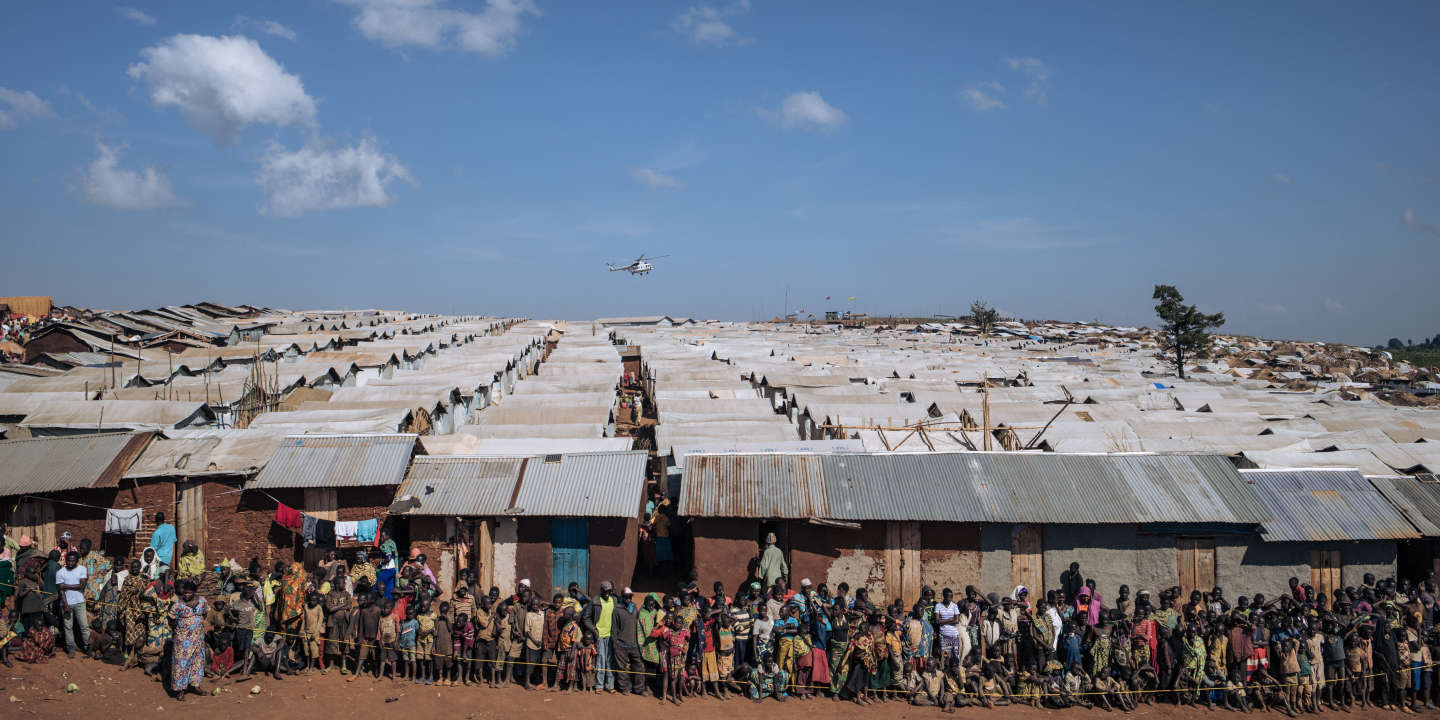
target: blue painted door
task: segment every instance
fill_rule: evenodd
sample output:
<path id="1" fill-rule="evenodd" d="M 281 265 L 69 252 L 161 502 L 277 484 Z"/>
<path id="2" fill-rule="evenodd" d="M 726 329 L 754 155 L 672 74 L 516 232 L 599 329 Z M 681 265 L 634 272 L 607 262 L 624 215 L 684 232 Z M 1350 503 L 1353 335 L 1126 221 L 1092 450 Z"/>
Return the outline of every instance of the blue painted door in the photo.
<path id="1" fill-rule="evenodd" d="M 588 582 L 589 556 L 588 519 L 565 519 L 557 518 L 552 520 L 552 584 L 558 592 L 564 592 L 570 582 L 576 582 L 586 594 L 591 594 Z"/>

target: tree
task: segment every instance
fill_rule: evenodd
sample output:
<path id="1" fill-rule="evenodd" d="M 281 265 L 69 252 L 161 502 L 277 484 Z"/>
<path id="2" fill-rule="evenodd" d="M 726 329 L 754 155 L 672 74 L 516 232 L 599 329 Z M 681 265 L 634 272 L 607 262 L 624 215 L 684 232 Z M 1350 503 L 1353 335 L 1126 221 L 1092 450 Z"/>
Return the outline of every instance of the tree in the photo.
<path id="1" fill-rule="evenodd" d="M 989 306 L 983 301 L 976 300 L 972 302 L 968 318 L 971 323 L 979 328 L 981 335 L 989 335 L 999 318 L 998 310 Z"/>
<path id="2" fill-rule="evenodd" d="M 1159 301 L 1154 310 L 1162 321 L 1161 332 L 1161 350 L 1171 357 L 1170 362 L 1175 366 L 1180 379 L 1185 379 L 1184 369 L 1187 358 L 1204 358 L 1212 345 L 1208 329 L 1221 327 L 1225 321 L 1223 313 L 1207 314 L 1201 312 L 1193 305 L 1185 305 L 1183 297 L 1173 285 L 1155 285 L 1152 299 Z"/>
<path id="3" fill-rule="evenodd" d="M 1403 349 L 1404 345 L 1398 338 L 1390 338 L 1387 343 L 1387 348 L 1389 349 L 1396 350 Z"/>

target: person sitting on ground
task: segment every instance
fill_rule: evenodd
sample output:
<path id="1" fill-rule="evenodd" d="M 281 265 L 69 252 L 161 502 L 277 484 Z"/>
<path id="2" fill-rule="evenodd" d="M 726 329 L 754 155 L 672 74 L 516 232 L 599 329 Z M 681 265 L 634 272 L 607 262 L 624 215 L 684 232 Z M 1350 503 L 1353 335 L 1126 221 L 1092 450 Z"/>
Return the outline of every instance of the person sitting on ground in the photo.
<path id="1" fill-rule="evenodd" d="M 750 673 L 749 696 L 754 702 L 758 702 L 767 697 L 773 697 L 782 702 L 786 700 L 786 688 L 789 683 L 789 675 L 777 665 L 773 658 L 769 658 L 755 667 Z"/>

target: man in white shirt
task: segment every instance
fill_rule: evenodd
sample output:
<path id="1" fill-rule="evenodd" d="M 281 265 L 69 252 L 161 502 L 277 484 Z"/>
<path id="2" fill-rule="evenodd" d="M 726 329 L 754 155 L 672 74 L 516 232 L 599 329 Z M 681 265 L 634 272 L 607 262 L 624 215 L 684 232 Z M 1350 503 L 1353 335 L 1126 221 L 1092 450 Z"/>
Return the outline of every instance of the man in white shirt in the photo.
<path id="1" fill-rule="evenodd" d="M 88 576 L 87 569 L 79 564 L 79 552 L 72 550 L 65 555 L 65 566 L 56 572 L 56 585 L 62 596 L 62 619 L 67 655 L 73 656 L 77 648 L 75 636 L 75 627 L 78 623 L 82 642 L 88 649 L 89 641 L 89 623 L 83 591 L 87 584 Z"/>

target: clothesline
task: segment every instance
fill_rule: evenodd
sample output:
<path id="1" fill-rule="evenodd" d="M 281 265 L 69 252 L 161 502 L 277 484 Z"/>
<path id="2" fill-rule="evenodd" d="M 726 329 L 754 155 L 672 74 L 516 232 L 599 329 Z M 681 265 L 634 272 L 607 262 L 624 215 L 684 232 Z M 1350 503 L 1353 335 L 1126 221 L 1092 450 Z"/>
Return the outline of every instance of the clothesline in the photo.
<path id="1" fill-rule="evenodd" d="M 340 539 L 348 539 L 378 547 L 380 518 L 370 518 L 359 521 L 339 521 L 320 518 L 291 507 L 264 491 L 259 491 L 277 504 L 274 521 L 279 525 L 301 535 L 307 545 L 325 545 L 336 547 Z"/>
<path id="2" fill-rule="evenodd" d="M 18 498 L 25 499 L 29 499 L 47 502 L 64 504 L 101 510 L 106 511 L 113 509 L 133 510 L 136 509 L 144 510 L 148 509 L 144 507 L 124 508 L 114 508 L 89 504 L 30 495 L 22 495 Z"/>

